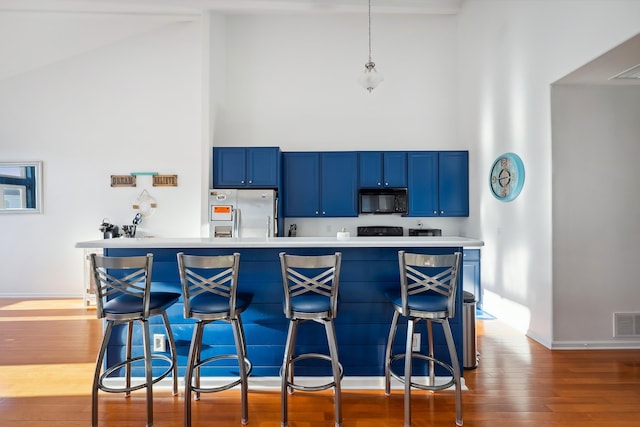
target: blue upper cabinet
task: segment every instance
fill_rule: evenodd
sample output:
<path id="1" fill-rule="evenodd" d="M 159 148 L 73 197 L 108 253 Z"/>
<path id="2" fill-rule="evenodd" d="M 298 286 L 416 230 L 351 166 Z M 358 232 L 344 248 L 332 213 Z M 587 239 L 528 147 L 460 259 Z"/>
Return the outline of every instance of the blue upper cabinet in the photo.
<path id="1" fill-rule="evenodd" d="M 345 217 L 358 215 L 357 196 L 357 175 L 358 165 L 356 152 L 284 152 L 283 157 L 283 172 L 284 178 L 283 185 L 284 217 Z"/>
<path id="2" fill-rule="evenodd" d="M 280 172 L 280 149 L 276 147 L 221 147 L 213 149 L 213 188 L 241 188 L 245 187 L 262 188 L 278 188 Z"/>
<path id="3" fill-rule="evenodd" d="M 356 152 L 326 152 L 321 154 L 321 199 L 322 215 L 330 217 L 358 217 L 358 200 L 357 196 L 358 190 L 357 180 L 358 176 L 358 160 Z"/>
<path id="4" fill-rule="evenodd" d="M 283 205 L 285 217 L 303 217 L 316 216 L 316 212 L 320 210 L 320 195 L 319 162 L 320 154 L 315 152 L 283 152 Z"/>
<path id="5" fill-rule="evenodd" d="M 468 155 L 468 151 L 425 151 L 425 152 L 408 152 L 408 170 L 409 216 L 469 216 Z"/>
<path id="6" fill-rule="evenodd" d="M 469 216 L 469 186 L 468 155 L 468 151 L 444 151 L 439 153 L 439 175 L 438 184 L 440 216 L 458 216 L 460 217 Z"/>
<path id="7" fill-rule="evenodd" d="M 407 187 L 407 153 L 391 151 L 387 152 L 369 151 L 358 152 L 359 160 L 359 184 L 361 188 L 402 188 Z"/>

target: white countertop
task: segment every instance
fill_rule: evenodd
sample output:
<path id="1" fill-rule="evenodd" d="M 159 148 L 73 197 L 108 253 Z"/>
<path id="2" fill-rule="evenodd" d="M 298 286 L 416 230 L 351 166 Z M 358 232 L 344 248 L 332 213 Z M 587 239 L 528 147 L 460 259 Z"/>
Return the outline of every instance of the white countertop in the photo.
<path id="1" fill-rule="evenodd" d="M 346 240 L 339 240 L 335 237 L 283 237 L 261 238 L 123 238 L 106 239 L 79 242 L 74 246 L 77 248 L 289 248 L 296 247 L 300 248 L 309 247 L 461 247 L 470 248 L 483 246 L 484 242 L 480 240 L 457 236 L 426 236 L 412 237 L 405 236 L 401 237 L 351 237 Z"/>

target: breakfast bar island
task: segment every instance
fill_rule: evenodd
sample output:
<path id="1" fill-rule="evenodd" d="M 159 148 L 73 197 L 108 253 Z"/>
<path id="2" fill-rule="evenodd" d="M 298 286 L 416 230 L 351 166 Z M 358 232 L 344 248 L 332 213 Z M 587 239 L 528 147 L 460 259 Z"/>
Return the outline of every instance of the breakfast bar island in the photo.
<path id="1" fill-rule="evenodd" d="M 339 287 L 339 309 L 335 320 L 339 357 L 344 369 L 345 380 L 351 378 L 383 378 L 385 346 L 393 313 L 392 305 L 385 299 L 384 290 L 399 287 L 398 251 L 432 254 L 460 253 L 465 248 L 477 249 L 484 244 L 479 240 L 457 236 L 415 237 L 352 237 L 344 239 L 333 237 L 209 238 L 122 238 L 78 242 L 75 247 L 103 251 L 106 256 L 137 256 L 153 253 L 152 289 L 181 293 L 176 254 L 213 255 L 240 253 L 239 292 L 253 293 L 251 305 L 242 315 L 248 349 L 248 356 L 253 365 L 251 381 L 278 377 L 284 351 L 288 322 L 283 313 L 283 289 L 279 257 L 280 252 L 301 255 L 331 254 L 338 251 L 343 254 Z M 182 299 L 167 310 L 178 349 L 179 376 L 184 374 L 194 321 L 183 318 Z M 210 355 L 234 352 L 231 328 L 225 322 L 215 322 L 205 329 L 203 351 Z M 300 327 L 306 331 L 298 340 L 297 349 L 306 352 L 326 352 L 326 339 L 321 325 L 309 322 Z M 455 317 L 450 322 L 458 353 L 458 359 L 462 362 L 463 342 L 462 308 L 463 297 L 461 272 L 459 276 Z M 112 335 L 107 354 L 107 365 L 116 363 L 124 357 L 125 328 L 121 328 Z M 321 376 L 329 374 L 329 364 L 318 362 L 296 367 L 296 375 Z M 225 366 L 223 362 L 215 366 L 203 368 L 202 375 L 206 377 L 221 377 L 235 375 L 232 360 Z M 448 361 L 444 337 L 440 328 L 434 328 L 436 354 Z M 160 318 L 150 320 L 152 334 L 166 334 Z M 406 324 L 399 327 L 395 346 L 401 347 Z M 134 351 L 141 351 L 141 333 L 136 331 L 134 338 Z M 422 326 L 415 331 L 425 335 L 427 329 Z"/>

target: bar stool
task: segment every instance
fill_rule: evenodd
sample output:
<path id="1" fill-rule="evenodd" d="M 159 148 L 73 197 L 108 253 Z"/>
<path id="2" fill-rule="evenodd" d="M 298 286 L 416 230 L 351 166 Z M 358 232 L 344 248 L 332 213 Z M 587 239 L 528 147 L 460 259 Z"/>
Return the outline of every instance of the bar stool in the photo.
<path id="1" fill-rule="evenodd" d="M 400 288 L 386 293 L 387 297 L 393 304 L 394 312 L 387 344 L 385 358 L 385 395 L 390 395 L 390 375 L 404 383 L 404 426 L 409 427 L 411 423 L 411 387 L 432 391 L 445 389 L 455 384 L 456 408 L 456 425 L 463 425 L 461 395 L 460 368 L 455 345 L 449 323 L 449 319 L 455 316 L 455 299 L 461 259 L 461 253 L 446 255 L 430 255 L 407 253 L 399 250 Z M 432 322 L 440 324 L 443 330 L 450 358 L 450 364 L 435 358 Z M 429 352 L 428 356 L 412 350 L 414 327 L 421 320 L 426 320 Z M 408 318 L 405 353 L 392 355 L 392 348 L 400 315 Z M 429 365 L 429 378 L 426 384 L 418 383 L 412 380 L 412 360 L 415 358 L 426 360 Z M 436 364 L 448 370 L 452 376 L 446 383 L 436 384 L 434 371 Z M 393 371 L 391 363 L 404 357 L 404 376 L 400 376 Z"/>
<path id="2" fill-rule="evenodd" d="M 132 391 L 146 388 L 147 426 L 153 426 L 153 385 L 173 372 L 173 394 L 177 396 L 177 385 L 178 377 L 176 347 L 169 321 L 165 310 L 178 301 L 180 294 L 165 292 L 151 292 L 150 288 L 153 259 L 153 255 L 125 257 L 108 257 L 91 253 L 90 258 L 92 278 L 96 291 L 96 303 L 97 317 L 106 319 L 106 325 L 95 368 L 92 393 L 92 426 L 98 426 L 98 390 L 113 393 L 124 393 L 127 398 Z M 103 371 L 103 364 L 106 351 L 114 326 L 124 324 L 128 326 L 125 359 L 112 366 L 105 366 Z M 156 315 L 161 315 L 166 329 L 171 356 L 151 352 L 151 343 L 148 319 Z M 132 340 L 133 326 L 136 321 L 141 324 L 144 351 L 142 356 L 132 356 Z M 144 360 L 145 372 L 144 383 L 131 385 L 131 370 L 133 363 Z M 121 387 L 105 385 L 104 380 L 123 366 L 125 370 L 125 385 Z M 152 360 L 162 360 L 168 364 L 162 373 L 154 378 L 152 374 Z"/>
<path id="3" fill-rule="evenodd" d="M 341 263 L 341 252 L 331 255 L 309 256 L 288 255 L 281 251 L 280 256 L 284 293 L 284 312 L 289 324 L 281 374 L 281 426 L 286 427 L 288 423 L 288 394 L 294 390 L 307 391 L 319 391 L 334 388 L 335 427 L 339 427 L 342 423 L 341 400 L 341 380 L 343 376 L 343 370 L 338 358 L 336 334 L 333 320 L 337 313 L 339 280 Z M 323 324 L 325 329 L 330 355 L 317 353 L 305 353 L 294 356 L 298 324 L 309 320 Z M 304 359 L 321 359 L 331 362 L 333 381 L 320 385 L 303 385 L 294 383 L 294 363 Z"/>
<path id="4" fill-rule="evenodd" d="M 195 319 L 196 323 L 190 347 L 185 379 L 185 391 L 184 424 L 187 427 L 191 426 L 192 415 L 191 404 L 191 393 L 195 393 L 195 399 L 199 401 L 200 393 L 208 393 L 226 390 L 241 385 L 241 397 L 242 425 L 248 424 L 248 378 L 252 369 L 251 363 L 247 357 L 246 342 L 240 314 L 251 304 L 252 294 L 237 292 L 240 254 L 213 256 L 204 256 L 186 255 L 181 252 L 177 254 L 178 266 L 182 287 L 184 306 L 184 317 Z M 225 321 L 232 325 L 236 354 L 215 355 L 202 360 L 203 334 L 205 326 L 218 320 Z M 216 387 L 203 387 L 200 382 L 202 366 L 222 359 L 236 359 L 238 363 L 238 378 Z"/>

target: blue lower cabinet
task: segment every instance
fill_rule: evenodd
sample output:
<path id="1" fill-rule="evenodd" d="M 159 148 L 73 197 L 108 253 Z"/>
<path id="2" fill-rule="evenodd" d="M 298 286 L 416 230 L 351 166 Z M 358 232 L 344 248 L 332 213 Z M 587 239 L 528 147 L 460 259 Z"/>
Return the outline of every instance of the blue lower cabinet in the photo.
<path id="1" fill-rule="evenodd" d="M 384 355 L 393 309 L 384 296 L 385 289 L 399 286 L 397 251 L 402 248 L 342 248 L 341 282 L 339 286 L 340 304 L 335 322 L 339 356 L 346 376 L 384 376 Z M 248 347 L 248 355 L 253 365 L 252 376 L 278 376 L 283 356 L 288 324 L 282 308 L 283 292 L 278 253 L 282 251 L 302 255 L 332 254 L 336 249 L 309 248 L 165 249 L 107 249 L 107 256 L 130 256 L 154 253 L 153 280 L 169 287 L 178 285 L 176 253 L 182 251 L 189 254 L 210 255 L 240 252 L 239 290 L 255 294 L 252 303 L 242 316 Z M 179 374 L 184 375 L 194 322 L 183 318 L 182 300 L 167 310 L 178 349 Z M 222 322 L 215 322 L 205 327 L 204 346 L 206 355 L 234 353 L 233 338 L 229 324 Z M 323 327 L 313 322 L 300 324 L 296 352 L 309 351 L 327 352 L 327 345 Z M 296 375 L 330 375 L 330 365 L 322 360 L 305 360 L 296 365 Z M 108 351 L 108 364 L 122 360 L 124 354 L 125 330 L 121 328 L 113 332 Z M 459 361 L 462 362 L 462 292 L 458 292 L 456 317 L 450 322 L 457 348 Z M 204 376 L 236 376 L 233 359 L 203 368 Z M 434 329 L 436 355 L 447 361 L 449 357 L 441 330 L 437 325 Z M 396 353 L 403 350 L 406 333 L 406 321 L 401 318 L 394 346 Z M 454 252 L 463 248 L 411 248 L 412 252 L 437 254 Z M 142 353 L 141 330 L 136 326 L 133 351 Z M 164 333 L 161 318 L 157 317 L 150 321 L 152 333 Z M 422 321 L 415 330 L 426 337 L 426 326 Z M 420 376 L 426 367 L 416 361 L 415 373 Z M 422 338 L 422 351 L 427 352 L 427 342 Z M 143 375 L 142 368 L 135 375 Z M 458 283 L 462 286 L 462 274 Z"/>

